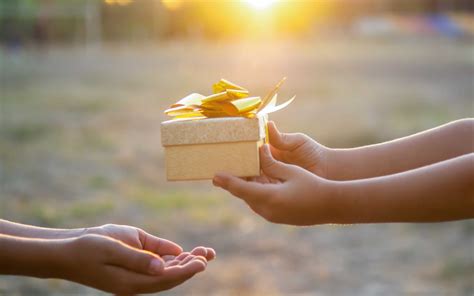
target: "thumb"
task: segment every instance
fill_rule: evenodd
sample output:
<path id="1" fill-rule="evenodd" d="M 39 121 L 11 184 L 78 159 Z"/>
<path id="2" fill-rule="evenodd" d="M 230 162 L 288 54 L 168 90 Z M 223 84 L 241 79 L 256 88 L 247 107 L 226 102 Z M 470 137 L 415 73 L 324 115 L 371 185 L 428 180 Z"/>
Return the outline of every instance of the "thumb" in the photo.
<path id="1" fill-rule="evenodd" d="M 147 251 L 140 250 L 119 242 L 118 246 L 113 247 L 111 262 L 110 263 L 114 265 L 123 267 L 130 270 L 140 273 L 145 274 L 157 275 L 162 273 L 164 269 L 164 261 L 157 255 Z"/>
<path id="2" fill-rule="evenodd" d="M 281 133 L 277 128 L 274 122 L 272 121 L 268 123 L 269 139 L 270 144 L 279 150 L 290 151 L 294 150 L 305 143 L 309 139 L 304 134 L 298 133 Z"/>
<path id="3" fill-rule="evenodd" d="M 288 178 L 292 171 L 292 166 L 281 162 L 274 159 L 271 154 L 269 145 L 265 144 L 260 149 L 260 163 L 262 171 L 268 176 L 272 178 L 275 178 L 284 180 Z"/>

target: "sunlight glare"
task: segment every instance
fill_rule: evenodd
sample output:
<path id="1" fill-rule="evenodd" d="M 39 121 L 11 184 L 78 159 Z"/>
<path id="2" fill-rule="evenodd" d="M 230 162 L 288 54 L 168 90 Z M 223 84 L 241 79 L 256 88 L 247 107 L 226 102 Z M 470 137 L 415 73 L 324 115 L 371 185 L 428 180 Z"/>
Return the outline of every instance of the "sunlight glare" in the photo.
<path id="1" fill-rule="evenodd" d="M 246 2 L 256 9 L 261 10 L 271 7 L 276 1 L 277 0 L 246 0 Z"/>

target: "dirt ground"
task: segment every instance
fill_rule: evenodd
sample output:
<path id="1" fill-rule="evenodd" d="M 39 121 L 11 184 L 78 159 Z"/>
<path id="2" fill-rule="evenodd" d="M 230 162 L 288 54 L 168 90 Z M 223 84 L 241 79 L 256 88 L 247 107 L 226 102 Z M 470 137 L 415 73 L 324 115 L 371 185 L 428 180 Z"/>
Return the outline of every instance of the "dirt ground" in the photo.
<path id="1" fill-rule="evenodd" d="M 164 178 L 163 150 L 160 143 L 159 124 L 166 119 L 162 112 L 166 106 L 191 92 L 208 93 L 213 82 L 223 77 L 248 87 L 256 93 L 263 94 L 285 75 L 289 78 L 281 93 L 281 99 L 296 94 L 298 98 L 291 106 L 271 117 L 283 131 L 304 132 L 330 147 L 350 147 L 375 143 L 406 135 L 460 118 L 473 116 L 474 47 L 472 41 L 441 39 L 401 40 L 326 39 L 282 43 L 174 42 L 145 46 L 123 45 L 104 45 L 100 48 L 56 47 L 41 50 L 27 49 L 14 52 L 3 49 L 0 53 L 1 80 L 0 129 L 0 217 L 14 221 L 52 227 L 82 227 L 110 223 L 131 224 L 176 241 L 188 248 L 202 244 L 214 247 L 219 255 L 206 271 L 165 295 L 474 295 L 474 220 L 433 224 L 333 225 L 300 228 L 270 224 L 252 213 L 242 202 L 212 187 L 209 181 L 169 183 Z M 0 295 L 98 295 L 98 291 L 60 280 L 43 280 L 14 277 L 0 277 Z"/>

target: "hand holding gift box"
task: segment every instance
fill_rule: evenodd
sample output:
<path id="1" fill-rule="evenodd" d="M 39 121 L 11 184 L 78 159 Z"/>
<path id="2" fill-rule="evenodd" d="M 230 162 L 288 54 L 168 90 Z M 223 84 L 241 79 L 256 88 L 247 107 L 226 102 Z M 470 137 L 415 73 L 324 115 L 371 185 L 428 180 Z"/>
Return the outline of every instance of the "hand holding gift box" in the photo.
<path id="1" fill-rule="evenodd" d="M 189 95 L 171 106 L 165 113 L 174 118 L 161 124 L 161 134 L 162 144 L 165 148 L 165 156 L 167 175 L 167 180 L 187 180 L 212 179 L 216 172 L 225 171 L 240 177 L 250 177 L 260 175 L 260 165 L 258 149 L 265 142 L 267 131 L 266 133 L 267 114 L 283 109 L 293 101 L 294 97 L 281 105 L 277 105 L 277 92 L 285 79 L 281 80 L 271 92 L 262 98 L 257 96 L 251 97 L 248 90 L 224 79 L 213 85 L 213 94 L 208 96 L 195 93 Z"/>

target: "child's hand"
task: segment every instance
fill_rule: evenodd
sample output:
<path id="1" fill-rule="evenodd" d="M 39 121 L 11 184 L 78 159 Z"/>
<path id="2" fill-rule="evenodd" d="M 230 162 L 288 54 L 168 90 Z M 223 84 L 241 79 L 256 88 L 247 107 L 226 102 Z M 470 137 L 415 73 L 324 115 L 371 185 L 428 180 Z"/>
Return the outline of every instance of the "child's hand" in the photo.
<path id="1" fill-rule="evenodd" d="M 330 149 L 318 143 L 306 135 L 301 133 L 281 133 L 276 127 L 274 122 L 268 122 L 269 137 L 269 141 L 271 145 L 271 151 L 274 157 L 278 160 L 289 164 L 293 164 L 301 167 L 321 177 L 326 178 L 328 174 L 327 169 L 328 164 L 327 159 Z"/>
<path id="2" fill-rule="evenodd" d="M 132 247 L 154 253 L 160 256 L 166 256 L 165 258 L 169 259 L 182 254 L 183 250 L 180 246 L 170 241 L 149 234 L 143 230 L 132 226 L 124 225 L 107 224 L 98 227 L 88 228 L 86 231 L 87 234 L 98 234 L 116 239 Z M 214 259 L 216 254 L 213 249 L 200 246 L 193 249 L 191 253 L 196 256 L 203 256 L 209 261 Z M 168 246 L 165 248 L 160 248 L 160 246 Z M 189 254 L 186 251 L 185 254 Z"/>
<path id="3" fill-rule="evenodd" d="M 226 190 L 232 194 L 244 200 L 255 212 L 271 222 L 299 225 L 306 225 L 326 223 L 335 218 L 334 213 L 331 212 L 332 204 L 336 201 L 329 196 L 328 191 L 330 181 L 323 179 L 295 165 L 286 164 L 274 159 L 271 154 L 268 145 L 264 145 L 260 150 L 260 156 L 262 176 L 250 180 L 246 180 L 224 173 L 220 173 L 215 176 L 213 180 L 213 184 Z M 295 160 L 300 160 L 296 156 Z"/>
<path id="4" fill-rule="evenodd" d="M 117 240 L 105 236 L 88 234 L 77 238 L 68 240 L 62 252 L 60 277 L 69 280 L 86 285 L 112 293 L 123 294 L 150 293 L 169 289 L 180 284 L 206 268 L 207 262 L 205 258 L 187 253 L 183 253 L 175 258 L 174 256 L 180 252 L 180 248 L 176 244 L 160 239 L 153 243 L 153 252 L 140 250 L 129 246 Z M 172 254 L 173 260 L 166 263 L 156 254 Z"/>

